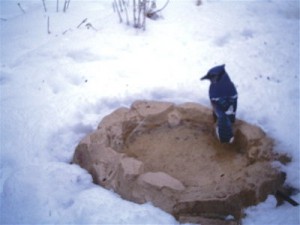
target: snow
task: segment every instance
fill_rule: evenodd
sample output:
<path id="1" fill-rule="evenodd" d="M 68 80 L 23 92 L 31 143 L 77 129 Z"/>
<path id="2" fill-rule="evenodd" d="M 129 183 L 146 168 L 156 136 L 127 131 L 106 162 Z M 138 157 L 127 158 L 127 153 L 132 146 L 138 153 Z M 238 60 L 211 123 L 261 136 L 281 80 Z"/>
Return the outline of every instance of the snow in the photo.
<path id="1" fill-rule="evenodd" d="M 173 0 L 161 14 L 162 18 L 156 21 L 147 20 L 146 31 L 139 31 L 118 22 L 117 14 L 112 13 L 111 0 L 71 1 L 66 13 L 62 13 L 62 1 L 60 1 L 60 12 L 56 13 L 56 1 L 46 0 L 47 12 L 43 9 L 42 1 L 1 0 L 0 43 L 1 47 L 0 90 L 1 111 L 0 124 L 1 163 L 0 167 L 1 223 L 26 224 L 40 223 L 59 224 L 76 223 L 91 224 L 179 224 L 173 217 L 148 203 L 140 205 L 121 199 L 117 194 L 93 184 L 91 177 L 86 171 L 70 163 L 75 148 L 80 139 L 93 130 L 104 116 L 121 106 L 129 106 L 135 99 L 146 99 L 172 101 L 178 103 L 188 101 L 198 102 L 208 106 L 208 83 L 199 80 L 211 67 L 225 63 L 227 71 L 236 85 L 239 93 L 237 117 L 262 127 L 276 142 L 276 150 L 291 155 L 294 161 L 281 168 L 287 172 L 287 184 L 300 189 L 299 124 L 299 1 L 267 0 L 236 1 L 224 0 L 206 0 L 197 8 L 194 0 Z M 299 207 L 293 207 L 286 203 L 277 208 L 274 197 L 270 196 L 265 202 L 247 209 L 243 224 L 300 224 Z M 95 29 L 87 29 L 85 25 L 76 28 L 86 17 Z M 47 31 L 47 21 L 50 17 L 50 35 Z M 292 197 L 299 202 L 300 193 Z M 157 0 L 158 5 L 164 5 L 164 0 Z M 26 12 L 19 10 L 18 1 Z"/>
<path id="2" fill-rule="evenodd" d="M 299 224 L 299 220 L 297 220 L 297 216 L 299 216 L 299 209 L 293 208 L 291 210 L 291 206 L 286 204 L 280 207 L 276 207 L 276 200 L 274 196 L 269 196 L 267 200 L 259 205 L 254 207 L 249 207 L 246 212 L 248 216 L 243 220 L 244 224 L 254 225 L 257 224 L 270 224 L 274 225 L 289 224 Z"/>

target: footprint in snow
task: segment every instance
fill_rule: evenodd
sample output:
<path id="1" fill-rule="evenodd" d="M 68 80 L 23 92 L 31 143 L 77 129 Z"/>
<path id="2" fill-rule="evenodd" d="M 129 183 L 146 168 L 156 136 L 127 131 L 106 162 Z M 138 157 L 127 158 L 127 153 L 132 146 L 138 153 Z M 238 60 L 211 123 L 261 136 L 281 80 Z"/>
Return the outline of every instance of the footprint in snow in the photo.
<path id="1" fill-rule="evenodd" d="M 214 41 L 215 45 L 219 47 L 222 47 L 229 43 L 232 38 L 230 34 L 228 33 L 226 34 L 216 38 Z"/>
<path id="2" fill-rule="evenodd" d="M 8 83 L 10 80 L 10 76 L 9 78 L 10 75 L 4 72 L 0 71 L 0 85 L 4 85 Z"/>
<path id="3" fill-rule="evenodd" d="M 80 63 L 95 61 L 99 60 L 99 56 L 96 55 L 84 49 L 80 50 L 77 50 L 71 51 L 67 53 L 67 57 L 71 58 L 74 61 Z"/>

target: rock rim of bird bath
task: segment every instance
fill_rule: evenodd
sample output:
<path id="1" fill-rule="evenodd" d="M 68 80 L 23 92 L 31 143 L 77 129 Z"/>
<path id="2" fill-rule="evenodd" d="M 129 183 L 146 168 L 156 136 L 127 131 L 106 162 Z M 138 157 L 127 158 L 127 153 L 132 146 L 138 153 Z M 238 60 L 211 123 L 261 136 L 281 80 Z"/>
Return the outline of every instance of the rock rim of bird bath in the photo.
<path id="1" fill-rule="evenodd" d="M 215 126 L 211 109 L 196 103 L 175 104 L 170 102 L 148 101 L 138 100 L 133 103 L 130 108 L 122 107 L 103 118 L 97 129 L 82 139 L 76 148 L 73 162 L 85 169 L 92 175 L 94 183 L 98 184 L 107 189 L 113 190 L 125 199 L 140 204 L 148 202 L 175 216 L 180 222 L 195 222 L 205 224 L 217 223 L 226 224 L 238 224 L 243 215 L 243 208 L 263 202 L 269 194 L 275 194 L 285 181 L 285 173 L 280 170 L 280 163 L 287 163 L 287 157 L 274 151 L 274 141 L 259 127 L 237 119 L 234 125 L 235 141 L 231 144 L 221 144 L 215 136 Z"/>

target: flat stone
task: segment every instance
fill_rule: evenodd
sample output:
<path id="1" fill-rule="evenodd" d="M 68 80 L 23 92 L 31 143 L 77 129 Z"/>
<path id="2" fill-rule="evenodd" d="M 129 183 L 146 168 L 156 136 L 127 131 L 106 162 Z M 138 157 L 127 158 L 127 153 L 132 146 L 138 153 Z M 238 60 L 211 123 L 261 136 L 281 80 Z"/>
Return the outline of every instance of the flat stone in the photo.
<path id="1" fill-rule="evenodd" d="M 138 176 L 139 174 L 143 174 L 144 170 L 144 166 L 142 162 L 137 160 L 133 158 L 127 157 L 126 157 L 121 160 L 121 166 L 124 172 L 124 176 L 131 177 Z"/>
<path id="2" fill-rule="evenodd" d="M 185 188 L 182 183 L 178 180 L 163 172 L 148 172 L 141 175 L 138 182 L 142 185 L 144 185 L 143 183 L 154 187 L 155 188 L 161 189 L 164 188 L 169 188 L 177 191 L 181 191 L 185 189 Z"/>

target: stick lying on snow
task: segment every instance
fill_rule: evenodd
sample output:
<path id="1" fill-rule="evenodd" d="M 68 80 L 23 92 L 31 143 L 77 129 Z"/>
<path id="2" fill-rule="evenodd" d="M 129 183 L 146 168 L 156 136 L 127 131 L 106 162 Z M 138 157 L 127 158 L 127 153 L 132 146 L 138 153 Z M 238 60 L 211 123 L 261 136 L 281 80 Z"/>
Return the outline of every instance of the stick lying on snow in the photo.
<path id="1" fill-rule="evenodd" d="M 275 194 L 276 197 L 284 200 L 285 201 L 286 201 L 292 205 L 294 206 L 298 206 L 300 204 L 288 196 L 289 195 L 280 190 L 277 190 L 277 192 Z"/>

